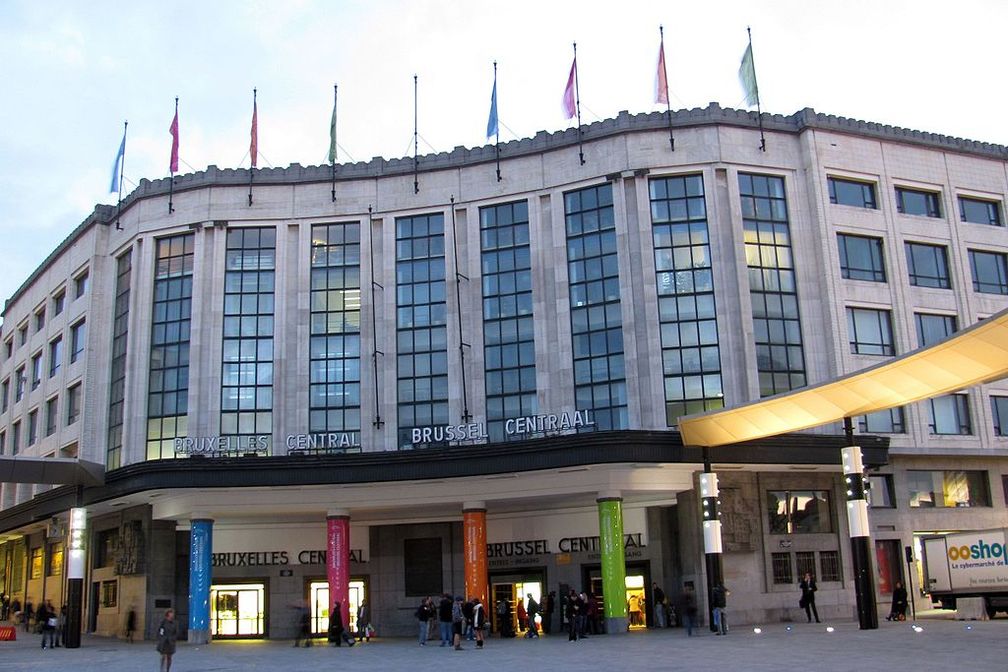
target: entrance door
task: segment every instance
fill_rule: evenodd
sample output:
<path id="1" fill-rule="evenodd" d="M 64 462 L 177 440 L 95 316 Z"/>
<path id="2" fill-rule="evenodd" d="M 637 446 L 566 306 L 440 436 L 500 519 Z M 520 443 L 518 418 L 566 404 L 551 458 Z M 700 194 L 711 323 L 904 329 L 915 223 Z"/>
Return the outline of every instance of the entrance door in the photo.
<path id="1" fill-rule="evenodd" d="M 313 634 L 320 635 L 328 635 L 330 611 L 329 587 L 327 581 L 314 580 L 309 583 L 310 622 Z M 349 597 L 350 623 L 346 628 L 351 632 L 357 632 L 356 613 L 362 600 L 366 600 L 367 584 L 367 578 L 351 579 L 349 586 Z"/>
<path id="2" fill-rule="evenodd" d="M 265 584 L 251 583 L 252 584 L 212 585 L 210 592 L 210 617 L 211 635 L 215 638 L 261 638 L 265 636 L 264 616 L 265 612 Z"/>
<path id="3" fill-rule="evenodd" d="M 88 605 L 88 618 L 87 631 L 93 633 L 97 631 L 97 623 L 100 594 L 100 587 L 101 583 L 96 581 L 91 583 L 91 588 L 90 597 Z"/>
<path id="4" fill-rule="evenodd" d="M 636 562 L 632 563 L 628 562 L 626 568 L 624 595 L 628 609 L 628 623 L 632 631 L 646 628 L 653 612 L 647 600 L 647 594 L 646 587 L 650 585 L 650 575 L 648 563 Z M 603 589 L 600 565 L 583 566 L 584 583 L 595 596 L 598 602 L 599 620 L 603 619 L 604 601 Z"/>
<path id="5" fill-rule="evenodd" d="M 528 597 L 529 593 L 540 606 L 540 614 L 543 606 L 543 592 L 545 584 L 545 577 L 543 569 L 519 574 L 490 574 L 490 593 L 491 605 L 484 605 L 492 625 L 493 631 L 499 632 L 523 634 L 532 626 L 527 618 L 519 624 L 518 613 L 518 602 L 522 603 L 523 611 L 527 616 Z M 506 604 L 508 613 L 503 620 L 498 616 L 498 607 L 502 602 Z M 537 625 L 538 632 L 542 632 L 540 616 Z"/>

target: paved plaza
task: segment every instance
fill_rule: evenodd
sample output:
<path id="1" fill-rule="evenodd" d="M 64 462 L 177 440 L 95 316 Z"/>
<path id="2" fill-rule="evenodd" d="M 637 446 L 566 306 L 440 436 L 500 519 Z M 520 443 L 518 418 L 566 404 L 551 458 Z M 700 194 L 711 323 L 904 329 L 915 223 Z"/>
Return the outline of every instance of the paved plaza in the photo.
<path id="1" fill-rule="evenodd" d="M 367 672 L 434 670 L 449 667 L 461 670 L 650 670 L 677 669 L 693 671 L 716 670 L 732 672 L 797 670 L 819 672 L 881 670 L 935 670 L 956 669 L 1003 670 L 1008 668 L 1008 618 L 985 622 L 957 622 L 944 615 L 918 620 L 923 630 L 917 633 L 910 623 L 881 623 L 878 631 L 860 631 L 854 621 L 818 624 L 767 624 L 758 635 L 751 626 L 737 628 L 723 638 L 705 631 L 689 639 L 681 629 L 642 632 L 619 636 L 597 636 L 571 644 L 564 635 L 534 640 L 489 640 L 484 650 L 475 650 L 471 641 L 462 652 L 439 647 L 436 641 L 423 648 L 408 639 L 378 639 L 349 648 L 320 646 L 294 649 L 289 641 L 253 642 L 216 642 L 207 646 L 191 646 L 180 642 L 172 672 L 355 670 Z M 0 671 L 62 670 L 69 672 L 137 672 L 158 670 L 158 657 L 153 642 L 126 643 L 102 638 L 85 637 L 81 648 L 41 650 L 39 637 L 19 634 L 17 642 L 0 642 Z"/>

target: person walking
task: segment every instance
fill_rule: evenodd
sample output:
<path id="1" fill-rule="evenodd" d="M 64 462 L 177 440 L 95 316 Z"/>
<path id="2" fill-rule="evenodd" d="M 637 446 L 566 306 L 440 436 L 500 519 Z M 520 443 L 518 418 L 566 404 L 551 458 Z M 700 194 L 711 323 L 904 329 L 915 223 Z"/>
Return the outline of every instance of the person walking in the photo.
<path id="1" fill-rule="evenodd" d="M 36 621 L 39 625 L 42 634 L 41 647 L 43 650 L 47 648 L 48 641 L 48 648 L 52 648 L 55 643 L 55 625 L 56 617 L 55 613 L 50 612 L 51 603 L 46 604 L 40 604 L 36 612 Z"/>
<path id="2" fill-rule="evenodd" d="M 10 609 L 10 614 L 12 617 L 13 625 L 16 625 L 20 623 L 19 619 L 23 616 L 22 609 L 20 600 L 15 596 L 11 602 Z"/>
<path id="3" fill-rule="evenodd" d="M 419 646 L 426 646 L 429 624 L 428 623 L 432 609 L 430 604 L 431 598 L 426 596 L 421 602 L 416 611 L 414 616 L 418 619 L 419 635 Z"/>
<path id="4" fill-rule="evenodd" d="M 575 622 L 578 639 L 584 639 L 587 635 L 588 601 L 585 593 L 581 592 L 575 596 L 576 610 Z"/>
<path id="5" fill-rule="evenodd" d="M 565 615 L 567 620 L 569 637 L 567 641 L 576 641 L 578 638 L 578 630 L 577 625 L 579 608 L 577 602 L 577 596 L 572 588 L 566 602 L 566 606 Z"/>
<path id="6" fill-rule="evenodd" d="M 446 592 L 440 600 L 438 607 L 438 616 L 440 629 L 441 647 L 450 646 L 452 638 L 451 634 L 452 622 L 452 614 L 453 606 L 451 598 Z"/>
<path id="7" fill-rule="evenodd" d="M 556 596 L 555 591 L 550 591 L 547 596 L 545 603 L 543 614 L 543 632 L 546 634 L 551 634 L 552 628 L 553 614 L 555 613 L 556 601 Z"/>
<path id="8" fill-rule="evenodd" d="M 463 650 L 461 643 L 464 624 L 465 619 L 463 611 L 463 598 L 457 595 L 452 606 L 451 617 L 451 622 L 454 650 L 459 651 Z"/>
<path id="9" fill-rule="evenodd" d="M 801 597 L 798 605 L 804 609 L 807 617 L 807 621 L 811 624 L 813 615 L 816 623 L 820 623 L 820 621 L 815 602 L 815 594 L 817 587 L 814 577 L 807 571 L 799 585 L 801 592 Z"/>
<path id="10" fill-rule="evenodd" d="M 357 635 L 358 641 L 370 641 L 370 630 L 369 605 L 362 599 L 357 609 L 356 618 Z"/>
<path id="11" fill-rule="evenodd" d="M 527 638 L 539 638 L 538 629 L 536 623 L 536 616 L 539 615 L 541 607 L 530 592 L 527 595 L 528 600 L 527 611 L 528 630 L 525 636 Z"/>
<path id="12" fill-rule="evenodd" d="M 524 599 L 519 594 L 516 606 L 516 616 L 518 623 L 518 633 L 527 630 L 528 626 L 528 614 L 524 603 Z"/>
<path id="13" fill-rule="evenodd" d="M 135 609 L 131 606 L 127 615 L 125 629 L 126 639 L 128 643 L 132 644 L 133 640 L 134 632 L 136 628 L 136 614 Z"/>
<path id="14" fill-rule="evenodd" d="M 486 624 L 486 613 L 480 597 L 475 597 L 472 602 L 473 605 L 472 610 L 472 624 L 475 631 L 476 645 L 477 649 L 482 649 L 484 645 L 484 628 Z"/>
<path id="15" fill-rule="evenodd" d="M 55 642 L 52 648 L 60 648 L 61 644 L 65 645 L 65 634 L 67 610 L 65 603 L 60 609 L 58 613 L 53 612 L 56 617 Z"/>
<path id="16" fill-rule="evenodd" d="M 295 640 L 294 647 L 296 648 L 300 646 L 303 641 L 305 647 L 311 647 L 310 626 L 310 613 L 308 608 L 305 604 L 301 604 L 298 608 L 297 615 L 297 621 L 296 625 L 298 634 Z"/>
<path id="17" fill-rule="evenodd" d="M 160 668 L 161 672 L 170 672 L 173 654 L 175 654 L 178 634 L 174 609 L 169 608 L 165 613 L 164 617 L 159 626 L 157 633 L 157 642 L 156 649 L 161 656 Z"/>
<path id="18" fill-rule="evenodd" d="M 712 598 L 713 618 L 716 635 L 726 635 L 728 631 L 728 627 L 726 615 L 726 602 L 727 596 L 731 594 L 720 582 L 712 588 Z"/>
<path id="19" fill-rule="evenodd" d="M 892 602 L 891 611 L 885 620 L 896 621 L 901 621 L 906 619 L 906 613 L 908 605 L 908 595 L 906 590 L 900 581 L 896 581 L 894 587 L 892 594 Z"/>
<path id="20" fill-rule="evenodd" d="M 355 638 L 347 631 L 344 625 L 343 618 L 342 606 L 340 602 L 336 600 L 330 614 L 328 641 L 338 647 L 345 642 L 351 647 L 355 644 Z"/>
<path id="21" fill-rule="evenodd" d="M 697 612 L 696 596 L 691 585 L 686 585 L 683 591 L 680 599 L 679 612 L 681 616 L 683 626 L 687 632 L 687 636 L 692 636 L 693 628 L 695 624 Z"/>
<path id="22" fill-rule="evenodd" d="M 652 602 L 654 613 L 654 627 L 659 628 L 663 628 L 667 626 L 665 610 L 666 608 L 665 602 L 666 598 L 664 591 L 658 586 L 657 582 L 653 582 L 652 591 Z"/>
<path id="23" fill-rule="evenodd" d="M 23 613 L 23 617 L 24 628 L 26 633 L 30 632 L 30 624 L 35 614 L 33 604 L 30 597 L 26 597 Z"/>

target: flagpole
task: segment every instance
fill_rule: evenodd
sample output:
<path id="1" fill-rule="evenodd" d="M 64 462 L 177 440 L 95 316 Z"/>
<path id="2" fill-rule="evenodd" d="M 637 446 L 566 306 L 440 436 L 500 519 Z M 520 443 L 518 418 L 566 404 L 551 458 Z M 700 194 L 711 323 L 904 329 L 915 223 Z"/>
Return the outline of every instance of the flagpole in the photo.
<path id="1" fill-rule="evenodd" d="M 752 65 L 754 86 L 756 95 L 757 112 L 758 116 L 758 122 L 760 133 L 760 147 L 761 151 L 766 152 L 766 144 L 762 122 L 762 118 L 759 94 L 758 85 L 758 81 L 755 74 L 755 61 L 752 49 L 751 29 L 747 25 L 747 31 L 749 42 L 749 47 Z"/>
<path id="2" fill-rule="evenodd" d="M 500 167 L 500 153 L 499 130 L 499 116 L 497 110 L 497 91 L 496 87 L 497 81 L 497 62 L 494 60 L 494 81 L 493 92 L 494 98 L 493 102 L 494 106 L 494 112 L 497 118 L 495 146 L 496 160 L 496 174 L 497 180 L 499 183 L 502 179 Z"/>
<path id="3" fill-rule="evenodd" d="M 578 76 L 576 58 L 576 42 L 573 43 L 574 57 L 575 93 L 576 110 L 577 114 L 578 126 L 579 154 L 581 166 L 585 164 L 583 149 L 581 120 L 580 109 L 579 91 Z"/>
<path id="4" fill-rule="evenodd" d="M 663 26 L 660 24 L 660 47 L 662 71 L 665 91 L 665 95 L 667 110 L 667 120 L 669 132 L 671 151 L 675 152 L 675 147 L 672 122 L 671 118 L 670 101 L 668 90 L 667 73 L 664 51 L 663 32 Z"/>
<path id="5" fill-rule="evenodd" d="M 116 230 L 122 230 L 119 219 L 121 214 L 122 190 L 124 176 L 125 158 L 125 144 L 128 126 L 128 120 L 124 120 L 124 132 L 122 144 L 123 150 L 120 165 L 118 192 L 118 197 L 116 219 Z"/>
<path id="6" fill-rule="evenodd" d="M 170 160 L 170 162 L 170 184 L 168 210 L 169 214 L 174 213 L 173 202 L 174 171 L 175 170 Z M 178 109 L 178 95 L 175 98 L 175 118 L 177 121 Z"/>
<path id="7" fill-rule="evenodd" d="M 252 136 L 255 141 L 250 147 L 249 189 L 248 194 L 248 204 L 250 207 L 253 203 L 253 187 L 254 171 L 258 153 L 257 144 L 257 89 L 254 87 L 253 94 L 254 101 L 253 112 L 253 119 Z"/>
<path id="8" fill-rule="evenodd" d="M 418 78 L 416 74 L 414 76 L 414 184 L 415 194 L 419 193 L 418 170 L 418 141 L 417 92 L 417 84 Z"/>
<path id="9" fill-rule="evenodd" d="M 331 192 L 332 203 L 336 201 L 336 154 L 337 150 L 336 131 L 336 115 L 338 95 L 338 85 L 334 83 L 334 104 L 332 121 L 331 126 L 331 156 L 330 154 L 332 187 Z"/>

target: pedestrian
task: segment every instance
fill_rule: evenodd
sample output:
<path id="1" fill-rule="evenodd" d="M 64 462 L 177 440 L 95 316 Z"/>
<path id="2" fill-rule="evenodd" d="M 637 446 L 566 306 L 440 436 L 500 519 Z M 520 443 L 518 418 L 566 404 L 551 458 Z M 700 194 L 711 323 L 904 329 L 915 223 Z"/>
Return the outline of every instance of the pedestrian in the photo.
<path id="1" fill-rule="evenodd" d="M 14 597 L 10 605 L 10 613 L 12 617 L 14 626 L 20 623 L 20 620 L 23 615 L 22 608 L 20 600 L 16 597 Z"/>
<path id="2" fill-rule="evenodd" d="M 458 651 L 463 650 L 461 644 L 462 635 L 464 623 L 463 604 L 463 600 L 461 596 L 456 596 L 452 608 L 451 616 L 452 618 L 452 630 L 454 650 Z"/>
<path id="3" fill-rule="evenodd" d="M 553 615 L 555 613 L 556 601 L 556 595 L 555 591 L 550 591 L 547 596 L 545 603 L 543 621 L 543 630 L 545 634 L 551 634 Z"/>
<path id="4" fill-rule="evenodd" d="M 56 618 L 55 639 L 54 648 L 60 648 L 61 644 L 65 645 L 65 634 L 67 610 L 66 604 L 61 606 L 58 614 L 56 614 Z"/>
<path id="5" fill-rule="evenodd" d="M 528 602 L 527 610 L 528 630 L 525 636 L 527 638 L 539 638 L 538 627 L 537 629 L 536 618 L 540 613 L 541 608 L 539 604 L 534 598 L 531 592 L 527 594 Z"/>
<path id="6" fill-rule="evenodd" d="M 524 602 L 524 600 L 519 594 L 516 606 L 516 616 L 518 623 L 518 633 L 527 630 L 528 626 L 528 614 Z"/>
<path id="7" fill-rule="evenodd" d="M 728 631 L 728 627 L 726 613 L 726 600 L 730 592 L 720 582 L 712 588 L 712 602 L 714 627 L 716 635 L 726 635 Z"/>
<path id="8" fill-rule="evenodd" d="M 906 619 L 906 612 L 908 605 L 908 595 L 906 590 L 900 581 L 896 581 L 892 595 L 892 602 L 891 611 L 886 620 L 895 621 L 902 621 Z"/>
<path id="9" fill-rule="evenodd" d="M 567 641 L 577 641 L 578 637 L 578 629 L 579 609 L 577 596 L 572 588 L 568 597 L 567 597 L 565 614 L 567 620 L 569 637 Z"/>
<path id="10" fill-rule="evenodd" d="M 652 591 L 652 602 L 654 613 L 654 627 L 659 628 L 663 628 L 667 625 L 665 609 L 666 609 L 666 597 L 664 591 L 658 586 L 657 582 L 653 582 Z"/>
<path id="11" fill-rule="evenodd" d="M 682 622 L 687 631 L 687 636 L 692 636 L 693 628 L 695 624 L 697 612 L 696 598 L 691 584 L 686 584 L 680 598 L 679 612 L 682 619 Z"/>
<path id="12" fill-rule="evenodd" d="M 178 635 L 174 609 L 169 608 L 165 613 L 164 617 L 159 626 L 157 633 L 157 644 L 156 649 L 161 655 L 161 672 L 170 672 L 171 668 L 172 658 L 176 650 L 177 637 Z"/>
<path id="13" fill-rule="evenodd" d="M 430 615 L 431 614 L 430 597 L 424 597 L 416 611 L 414 616 L 418 619 L 419 637 L 419 646 L 425 646 L 427 639 Z"/>
<path id="14" fill-rule="evenodd" d="M 440 600 L 438 607 L 438 616 L 440 629 L 441 647 L 450 646 L 451 642 L 452 617 L 453 605 L 451 598 L 446 592 Z"/>
<path id="15" fill-rule="evenodd" d="M 30 597 L 26 597 L 23 613 L 23 618 L 24 628 L 26 633 L 30 632 L 30 624 L 34 616 L 34 608 Z"/>
<path id="16" fill-rule="evenodd" d="M 587 617 L 588 601 L 585 593 L 581 592 L 576 597 L 577 612 L 576 623 L 578 638 L 583 640 L 587 635 Z"/>
<path id="17" fill-rule="evenodd" d="M 820 621 L 815 602 L 815 594 L 817 587 L 815 580 L 811 573 L 806 572 L 802 580 L 799 585 L 801 592 L 801 597 L 798 605 L 804 609 L 807 617 L 807 620 L 810 624 L 814 615 L 816 623 L 820 623 Z"/>
<path id="18" fill-rule="evenodd" d="M 296 623 L 297 635 L 294 645 L 295 649 L 303 643 L 304 647 L 311 647 L 310 626 L 310 613 L 306 604 L 301 604 L 297 609 Z"/>
<path id="19" fill-rule="evenodd" d="M 504 638 L 508 636 L 509 604 L 505 599 L 502 599 L 497 602 L 496 609 L 496 628 L 501 638 Z"/>
<path id="20" fill-rule="evenodd" d="M 475 623 L 475 598 L 464 601 L 462 608 L 464 623 L 463 630 L 464 628 L 463 637 L 468 641 L 473 641 L 476 639 L 474 623 Z"/>
<path id="21" fill-rule="evenodd" d="M 8 617 L 9 598 L 5 592 L 0 591 L 0 620 L 6 621 Z"/>
<path id="22" fill-rule="evenodd" d="M 356 615 L 357 635 L 358 641 L 370 641 L 369 605 L 362 599 L 358 607 Z"/>
<path id="23" fill-rule="evenodd" d="M 56 616 L 48 611 L 48 604 L 40 604 L 36 611 L 35 617 L 42 634 L 41 643 L 41 647 L 43 650 L 47 648 L 48 641 L 48 648 L 52 648 L 54 644 L 55 628 Z"/>
<path id="24" fill-rule="evenodd" d="M 131 605 L 127 614 L 125 630 L 127 642 L 131 644 L 133 643 L 133 637 L 136 626 L 136 612 L 132 605 Z"/>
<path id="25" fill-rule="evenodd" d="M 480 598 L 478 597 L 473 599 L 473 615 L 472 622 L 475 633 L 477 649 L 482 649 L 484 645 L 484 630 L 486 623 L 486 615 L 485 610 Z"/>
<path id="26" fill-rule="evenodd" d="M 593 635 L 601 634 L 603 630 L 600 620 L 601 611 L 599 608 L 599 604 L 597 599 L 593 592 L 589 592 L 587 596 L 585 614 L 585 634 L 589 633 Z"/>
<path id="27" fill-rule="evenodd" d="M 338 647 L 345 642 L 351 647 L 355 644 L 354 638 L 346 629 L 344 625 L 343 618 L 342 606 L 340 602 L 336 600 L 330 613 L 328 640 L 330 644 L 334 644 Z"/>

